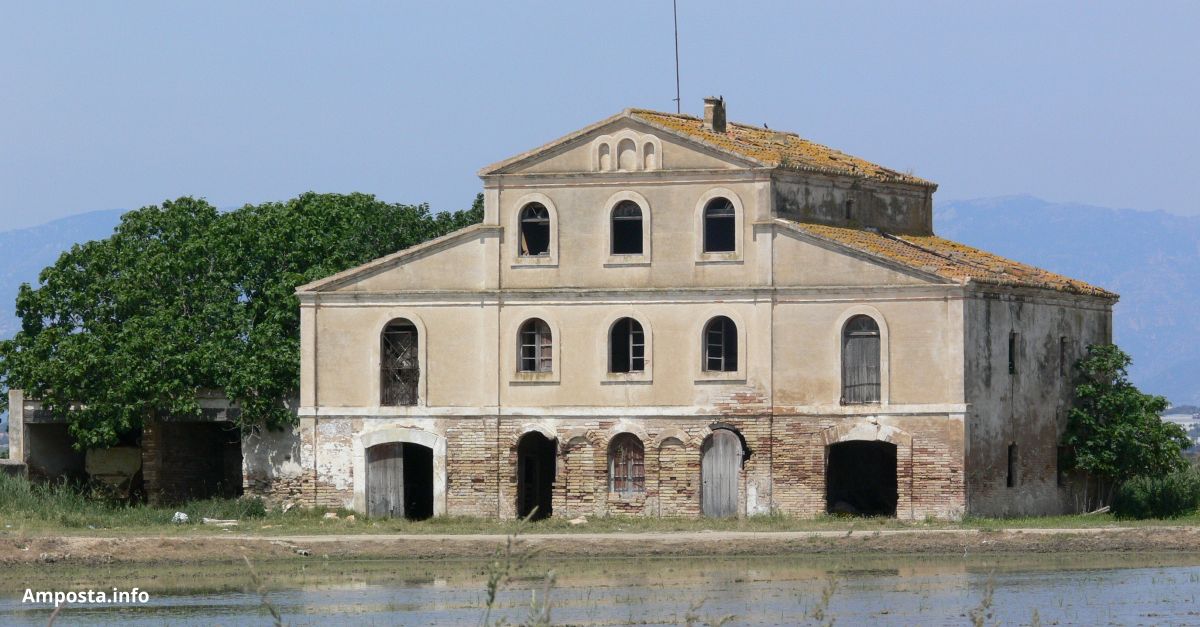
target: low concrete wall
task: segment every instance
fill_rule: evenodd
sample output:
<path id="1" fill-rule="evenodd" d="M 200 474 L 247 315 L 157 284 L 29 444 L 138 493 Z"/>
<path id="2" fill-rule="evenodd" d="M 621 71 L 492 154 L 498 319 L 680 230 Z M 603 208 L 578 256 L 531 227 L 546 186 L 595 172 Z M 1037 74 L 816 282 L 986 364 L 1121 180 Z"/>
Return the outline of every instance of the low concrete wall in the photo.
<path id="1" fill-rule="evenodd" d="M 0 459 L 0 474 L 2 474 L 19 477 L 23 477 L 27 476 L 27 470 L 25 464 L 19 461 L 10 459 Z"/>

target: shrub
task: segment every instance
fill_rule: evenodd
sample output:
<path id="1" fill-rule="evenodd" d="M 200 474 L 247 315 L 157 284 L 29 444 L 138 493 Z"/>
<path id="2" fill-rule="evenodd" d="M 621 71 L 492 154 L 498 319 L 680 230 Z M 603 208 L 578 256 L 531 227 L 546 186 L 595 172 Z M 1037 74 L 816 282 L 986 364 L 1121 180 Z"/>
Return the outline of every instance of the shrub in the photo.
<path id="1" fill-rule="evenodd" d="M 1200 506 L 1200 470 L 1194 467 L 1160 476 L 1139 476 L 1123 483 L 1117 490 L 1113 500 L 1112 513 L 1119 518 L 1172 518 L 1184 515 L 1194 511 Z"/>

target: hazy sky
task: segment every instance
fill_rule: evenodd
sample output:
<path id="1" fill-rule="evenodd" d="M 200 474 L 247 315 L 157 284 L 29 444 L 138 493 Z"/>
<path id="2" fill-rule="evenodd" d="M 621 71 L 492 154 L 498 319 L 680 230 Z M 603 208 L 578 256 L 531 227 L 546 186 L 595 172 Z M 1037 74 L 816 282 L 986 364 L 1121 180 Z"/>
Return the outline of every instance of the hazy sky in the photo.
<path id="1" fill-rule="evenodd" d="M 674 84 L 670 0 L 583 2 L 380 2 L 0 2 L 0 229 L 21 227 L 88 210 L 135 207 L 190 193 L 222 206 L 288 198 L 306 190 L 374 193 L 389 201 L 430 203 L 435 210 L 466 207 L 480 186 L 476 170 L 632 106 L 673 110 Z M 732 120 L 784 129 L 940 183 L 939 200 L 1029 192 L 1053 200 L 1200 214 L 1196 184 L 1200 153 L 1200 2 L 1045 3 L 1041 2 L 718 2 L 679 0 L 683 111 L 699 113 L 703 95 L 724 94 Z"/>

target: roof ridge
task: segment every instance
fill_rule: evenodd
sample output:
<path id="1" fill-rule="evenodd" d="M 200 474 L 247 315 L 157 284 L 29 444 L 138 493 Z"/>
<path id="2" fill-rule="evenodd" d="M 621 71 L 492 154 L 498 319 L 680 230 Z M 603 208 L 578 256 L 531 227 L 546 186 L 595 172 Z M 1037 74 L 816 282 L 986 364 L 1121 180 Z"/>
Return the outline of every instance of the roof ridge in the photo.
<path id="1" fill-rule="evenodd" d="M 1104 288 L 1058 273 L 938 236 L 934 232 L 927 235 L 905 235 L 889 233 L 877 228 L 836 225 L 782 218 L 775 219 L 788 227 L 869 255 L 899 263 L 913 269 L 961 282 L 1032 287 L 1080 295 L 1116 299 L 1118 295 Z"/>

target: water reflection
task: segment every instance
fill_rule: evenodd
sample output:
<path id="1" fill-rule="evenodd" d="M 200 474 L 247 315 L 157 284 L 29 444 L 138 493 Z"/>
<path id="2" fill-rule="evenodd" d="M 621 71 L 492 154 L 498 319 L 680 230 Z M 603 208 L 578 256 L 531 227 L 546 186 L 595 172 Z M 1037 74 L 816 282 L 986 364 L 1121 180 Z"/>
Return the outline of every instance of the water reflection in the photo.
<path id="1" fill-rule="evenodd" d="M 833 583 L 836 588 L 825 609 L 839 624 L 962 625 L 990 588 L 994 591 L 994 620 L 1004 624 L 1031 624 L 1035 609 L 1042 624 L 1200 624 L 1196 598 L 1200 576 L 1200 556 L 1168 555 L 1011 556 L 984 558 L 866 556 L 828 557 L 821 556 L 559 560 L 530 564 L 500 596 L 497 617 L 518 623 L 527 615 L 531 590 L 541 590 L 544 571 L 555 568 L 558 580 L 551 594 L 555 622 L 575 624 L 680 624 L 690 613 L 707 621 L 732 614 L 735 624 L 798 624 L 824 605 L 821 594 Z M 270 603 L 294 625 L 381 624 L 427 625 L 478 624 L 484 603 L 485 564 L 471 561 L 314 561 L 259 564 L 259 572 L 268 583 Z M 10 567 L 0 581 L 0 624 L 45 625 L 51 608 L 20 603 L 26 586 L 35 590 L 142 587 L 152 593 L 148 606 L 68 607 L 59 618 L 61 624 L 201 625 L 257 622 L 270 619 L 242 564 L 199 567 Z"/>

